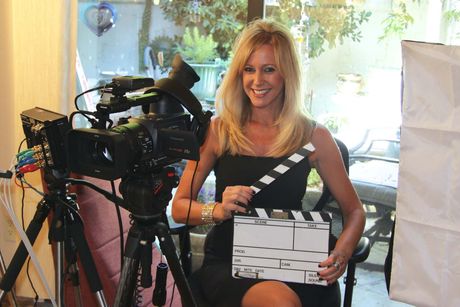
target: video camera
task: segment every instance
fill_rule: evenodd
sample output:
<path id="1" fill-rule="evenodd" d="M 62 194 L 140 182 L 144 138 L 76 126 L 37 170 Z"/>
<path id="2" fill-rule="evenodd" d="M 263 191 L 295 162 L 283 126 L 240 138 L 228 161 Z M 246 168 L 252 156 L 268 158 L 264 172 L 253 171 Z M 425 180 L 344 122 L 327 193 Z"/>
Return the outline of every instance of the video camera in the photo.
<path id="1" fill-rule="evenodd" d="M 148 78 L 127 76 L 114 78 L 111 83 L 105 86 L 102 91 L 111 95 L 110 100 L 98 103 L 95 112 L 76 111 L 86 116 L 91 115 L 92 128 L 82 128 L 72 129 L 65 116 L 39 108 L 24 111 L 21 115 L 24 130 L 29 147 L 40 145 L 44 153 L 45 164 L 51 167 L 66 167 L 69 171 L 88 176 L 108 180 L 114 180 L 128 175 L 145 174 L 156 170 L 184 159 L 191 160 L 199 160 L 199 148 L 203 141 L 212 115 L 210 111 L 203 112 L 201 104 L 189 89 L 200 79 L 196 72 L 177 54 L 172 63 L 172 69 L 168 77 L 155 81 Z M 127 110 L 136 106 L 142 106 L 143 115 L 136 117 L 120 119 L 117 125 L 112 127 L 109 115 Z M 147 88 L 142 94 L 127 97 L 126 93 Z"/>

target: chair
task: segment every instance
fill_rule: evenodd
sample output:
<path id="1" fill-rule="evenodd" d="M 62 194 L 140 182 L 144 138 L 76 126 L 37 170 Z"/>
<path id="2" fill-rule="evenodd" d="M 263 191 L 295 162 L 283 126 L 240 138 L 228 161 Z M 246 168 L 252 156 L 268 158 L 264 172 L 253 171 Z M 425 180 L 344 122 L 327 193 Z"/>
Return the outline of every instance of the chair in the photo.
<path id="1" fill-rule="evenodd" d="M 198 306 L 208 306 L 204 299 L 200 289 L 197 285 L 200 278 L 200 270 L 193 271 L 191 267 L 191 261 L 192 253 L 190 249 L 190 237 L 189 233 L 190 227 L 182 227 L 174 228 L 173 233 L 179 234 L 180 240 L 180 251 L 183 269 L 186 274 L 191 274 L 189 275 L 190 286 L 197 302 Z M 370 246 L 369 239 L 362 236 L 352 256 L 349 260 L 347 266 L 347 272 L 344 280 L 345 286 L 344 302 L 343 307 L 350 307 L 352 302 L 353 288 L 356 283 L 355 272 L 356 264 L 366 260 L 370 252 Z M 322 211 L 326 205 L 333 201 L 333 198 L 331 193 L 327 186 L 324 186 L 320 197 L 313 209 L 315 211 Z M 349 168 L 349 155 L 348 150 L 345 144 L 339 140 L 335 139 L 341 153 L 347 173 Z"/>
<path id="2" fill-rule="evenodd" d="M 376 242 L 388 242 L 388 250 L 384 265 L 384 274 L 388 293 L 391 276 L 394 232 L 395 226 L 395 220 L 391 219 L 396 208 L 397 178 L 399 166 L 399 150 L 400 146 L 399 133 L 399 128 L 392 137 L 371 137 L 368 131 L 360 144 L 350 151 L 350 177 L 355 188 L 362 201 L 366 204 L 375 206 L 376 210 L 377 219 L 372 227 L 365 231 L 364 235 L 370 239 L 371 246 Z"/>
<path id="3" fill-rule="evenodd" d="M 350 154 L 350 178 L 361 200 L 366 204 L 374 206 L 376 211 L 377 219 L 374 225 L 363 234 L 370 239 L 371 247 L 376 241 L 389 242 L 388 236 L 391 232 L 393 223 L 392 216 L 396 208 L 397 181 L 399 165 L 399 139 L 381 138 L 364 141 L 362 146 L 353 150 Z"/>
<path id="4" fill-rule="evenodd" d="M 356 247 L 352 256 L 349 260 L 347 266 L 347 270 L 346 275 L 344 279 L 345 287 L 344 302 L 343 306 L 346 307 L 351 306 L 352 300 L 353 290 L 354 286 L 357 282 L 355 276 L 356 264 L 363 262 L 368 258 L 370 251 L 370 247 L 371 247 L 369 239 L 367 237 L 363 236 Z M 324 185 L 323 188 L 322 193 L 319 199 L 313 209 L 313 211 L 321 211 L 329 204 L 334 200 L 332 194 L 327 186 Z M 335 139 L 343 160 L 346 171 L 349 172 L 349 154 L 347 146 L 343 142 L 338 139 Z"/>

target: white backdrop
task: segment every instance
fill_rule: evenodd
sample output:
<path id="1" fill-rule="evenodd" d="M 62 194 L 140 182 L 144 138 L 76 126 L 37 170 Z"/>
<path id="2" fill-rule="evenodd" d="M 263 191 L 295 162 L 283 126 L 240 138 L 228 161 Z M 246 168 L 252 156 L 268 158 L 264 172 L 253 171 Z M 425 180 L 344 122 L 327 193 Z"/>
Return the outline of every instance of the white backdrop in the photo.
<path id="1" fill-rule="evenodd" d="M 396 224 L 390 294 L 390 298 L 418 306 L 460 306 L 460 47 L 405 41 L 402 43 L 403 65 L 403 94 L 400 167 L 396 217 Z"/>

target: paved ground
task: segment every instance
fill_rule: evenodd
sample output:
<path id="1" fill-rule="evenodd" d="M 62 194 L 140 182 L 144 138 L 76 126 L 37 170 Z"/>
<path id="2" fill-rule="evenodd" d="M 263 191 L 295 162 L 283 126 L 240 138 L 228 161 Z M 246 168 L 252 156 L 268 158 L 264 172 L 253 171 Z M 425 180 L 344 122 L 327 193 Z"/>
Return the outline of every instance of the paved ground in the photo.
<path id="1" fill-rule="evenodd" d="M 391 307 L 407 307 L 412 305 L 410 305 L 390 300 L 386 287 L 385 279 L 383 271 L 383 266 L 388 249 L 388 244 L 384 242 L 376 242 L 373 246 L 368 259 L 363 263 L 357 265 L 356 275 L 357 283 L 353 291 L 353 307 L 372 307 L 376 306 Z M 373 225 L 374 219 L 368 219 L 367 228 Z M 344 290 L 343 282 L 341 282 L 342 294 Z"/>

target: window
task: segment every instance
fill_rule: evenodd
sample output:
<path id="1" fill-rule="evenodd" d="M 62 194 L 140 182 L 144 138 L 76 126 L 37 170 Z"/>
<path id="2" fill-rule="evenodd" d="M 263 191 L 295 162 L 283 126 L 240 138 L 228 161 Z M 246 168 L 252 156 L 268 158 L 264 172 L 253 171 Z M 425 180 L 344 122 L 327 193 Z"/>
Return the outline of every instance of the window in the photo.
<path id="1" fill-rule="evenodd" d="M 324 124 L 351 148 L 360 144 L 369 133 L 392 138 L 398 137 L 398 132 L 401 121 L 400 115 L 401 91 L 401 39 L 437 42 L 448 44 L 458 42 L 459 1 L 426 0 L 422 1 L 404 0 L 356 0 L 265 0 L 265 14 L 280 20 L 290 27 L 297 40 L 302 57 L 304 73 L 306 77 L 306 102 L 311 113 L 316 119 Z"/>
<path id="2" fill-rule="evenodd" d="M 201 102 L 211 108 L 214 101 L 215 91 L 219 83 L 221 74 L 227 65 L 232 42 L 246 22 L 247 10 L 247 0 L 210 1 L 198 0 L 143 0 L 93 1 L 79 0 L 78 43 L 78 59 L 77 67 L 79 92 L 110 82 L 116 76 L 127 75 L 144 76 L 156 79 L 167 77 L 172 59 L 176 52 L 180 52 L 185 59 L 195 70 L 202 79 L 192 87 L 192 92 L 199 98 Z M 87 95 L 78 103 L 81 108 L 93 110 L 99 99 L 98 94 Z"/>

